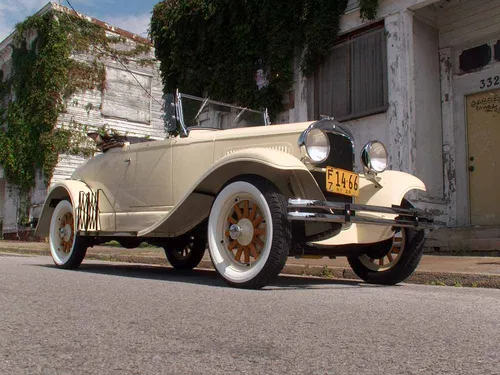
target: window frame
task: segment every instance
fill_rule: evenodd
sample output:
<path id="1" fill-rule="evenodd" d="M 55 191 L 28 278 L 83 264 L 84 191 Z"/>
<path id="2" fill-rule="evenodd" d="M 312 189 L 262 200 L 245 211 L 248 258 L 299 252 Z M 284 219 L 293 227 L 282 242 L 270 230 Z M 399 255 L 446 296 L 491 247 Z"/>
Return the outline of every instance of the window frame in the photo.
<path id="1" fill-rule="evenodd" d="M 337 121 L 346 121 L 365 117 L 381 113 L 385 113 L 389 108 L 388 95 L 387 46 L 387 39 L 384 21 L 381 21 L 343 35 L 339 37 L 333 48 L 335 49 L 347 45 L 352 45 L 358 38 L 379 32 L 384 35 L 384 45 L 381 52 L 382 56 L 382 85 L 383 105 L 363 111 L 352 113 L 353 101 L 352 79 L 353 73 L 353 54 L 352 49 L 349 49 L 349 53 L 347 77 L 347 83 L 349 95 L 349 105 L 351 113 L 343 116 L 334 116 Z M 323 115 L 327 115 L 331 116 L 334 114 L 319 113 L 319 100 L 318 67 L 311 79 L 313 83 L 313 89 L 314 91 L 310 108 L 312 109 L 313 118 L 319 118 Z"/>

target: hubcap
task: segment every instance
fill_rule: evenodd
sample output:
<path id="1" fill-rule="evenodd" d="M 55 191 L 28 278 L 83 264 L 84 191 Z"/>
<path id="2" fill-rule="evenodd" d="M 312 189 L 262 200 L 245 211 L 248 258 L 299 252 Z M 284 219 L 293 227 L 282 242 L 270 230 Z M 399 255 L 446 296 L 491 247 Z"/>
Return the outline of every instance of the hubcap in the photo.
<path id="1" fill-rule="evenodd" d="M 227 230 L 224 232 L 227 239 L 227 250 L 232 260 L 236 263 L 242 265 L 251 266 L 258 260 L 267 240 L 267 226 L 262 212 L 258 204 L 248 199 L 242 200 L 236 198 L 234 206 L 229 210 L 227 218 Z"/>
<path id="2" fill-rule="evenodd" d="M 236 224 L 232 224 L 229 229 L 229 232 L 231 239 L 235 240 L 241 235 L 242 231 L 241 227 Z"/>
<path id="3" fill-rule="evenodd" d="M 401 231 L 396 233 L 393 238 L 393 242 L 392 246 L 386 254 L 379 258 L 373 258 L 366 254 L 362 255 L 360 258 L 361 262 L 368 268 L 373 271 L 384 271 L 389 269 L 395 265 L 400 259 L 406 244 L 406 237 L 405 232 L 402 228 Z"/>

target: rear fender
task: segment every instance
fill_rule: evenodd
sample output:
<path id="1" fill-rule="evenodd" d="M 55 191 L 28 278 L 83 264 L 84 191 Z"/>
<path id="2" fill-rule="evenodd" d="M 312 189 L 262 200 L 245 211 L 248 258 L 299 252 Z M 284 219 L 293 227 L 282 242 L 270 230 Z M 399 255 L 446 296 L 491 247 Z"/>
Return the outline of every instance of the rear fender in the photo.
<path id="1" fill-rule="evenodd" d="M 76 209 L 78 204 L 80 191 L 87 193 L 93 192 L 86 184 L 81 181 L 75 180 L 64 180 L 51 187 L 44 204 L 35 233 L 35 236 L 44 237 L 48 236 L 51 217 L 55 207 L 60 200 L 68 199 L 72 204 L 75 216 L 76 218 Z"/>

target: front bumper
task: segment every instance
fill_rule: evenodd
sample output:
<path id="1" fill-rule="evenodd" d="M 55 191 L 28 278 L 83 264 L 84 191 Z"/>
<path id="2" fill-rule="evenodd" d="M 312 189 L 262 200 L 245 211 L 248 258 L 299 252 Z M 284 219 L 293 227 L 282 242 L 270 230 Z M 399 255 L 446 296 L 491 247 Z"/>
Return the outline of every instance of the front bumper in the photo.
<path id="1" fill-rule="evenodd" d="M 354 223 L 398 227 L 408 227 L 422 229 L 432 229 L 434 225 L 432 216 L 421 210 L 413 208 L 404 208 L 400 206 L 385 207 L 347 203 L 292 198 L 288 200 L 288 219 L 295 221 L 329 222 L 336 223 Z M 389 219 L 377 216 L 387 215 L 385 214 L 398 215 L 393 219 Z M 378 215 L 369 215 L 371 214 L 380 214 Z"/>

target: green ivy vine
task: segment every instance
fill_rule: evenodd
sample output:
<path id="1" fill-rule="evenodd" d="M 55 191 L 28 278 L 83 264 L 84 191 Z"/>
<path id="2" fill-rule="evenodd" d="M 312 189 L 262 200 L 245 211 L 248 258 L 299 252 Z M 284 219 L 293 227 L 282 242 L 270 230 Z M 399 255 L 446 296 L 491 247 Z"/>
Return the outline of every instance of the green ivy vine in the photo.
<path id="1" fill-rule="evenodd" d="M 120 58 L 127 62 L 128 58 L 136 57 L 149 51 L 150 46 L 138 43 L 135 48 L 128 51 L 118 51 L 114 45 L 125 41 L 118 37 L 109 37 L 103 28 L 82 18 L 69 14 L 52 11 L 43 15 L 32 16 L 16 26 L 16 32 L 12 45 L 12 69 L 8 79 L 4 81 L 4 72 L 0 73 L 0 126 L 0 163 L 3 167 L 6 180 L 17 187 L 22 194 L 26 195 L 34 185 L 37 171 L 42 171 L 45 183 L 49 184 L 61 153 L 88 156 L 94 152 L 94 146 L 85 136 L 86 126 L 73 122 L 58 127 L 59 115 L 65 111 L 67 102 L 73 94 L 88 90 L 104 90 L 106 85 L 106 70 L 101 61 L 103 57 Z M 77 60 L 72 56 L 85 53 L 86 59 Z M 151 60 L 142 63 L 154 64 Z"/>
<path id="2" fill-rule="evenodd" d="M 294 78 L 294 60 L 297 55 L 301 56 L 300 67 L 305 75 L 310 75 L 329 53 L 335 44 L 341 18 L 349 0 L 291 0 L 283 1 L 249 0 L 242 1 L 226 0 L 163 0 L 154 7 L 150 33 L 160 65 L 165 92 L 172 92 L 177 88 L 187 93 L 258 108 L 267 107 L 274 116 L 281 110 L 284 95 L 291 90 Z M 366 19 L 375 19 L 378 0 L 360 0 L 361 16 Z M 264 76 L 264 85 L 259 89 L 254 79 L 257 72 Z"/>

